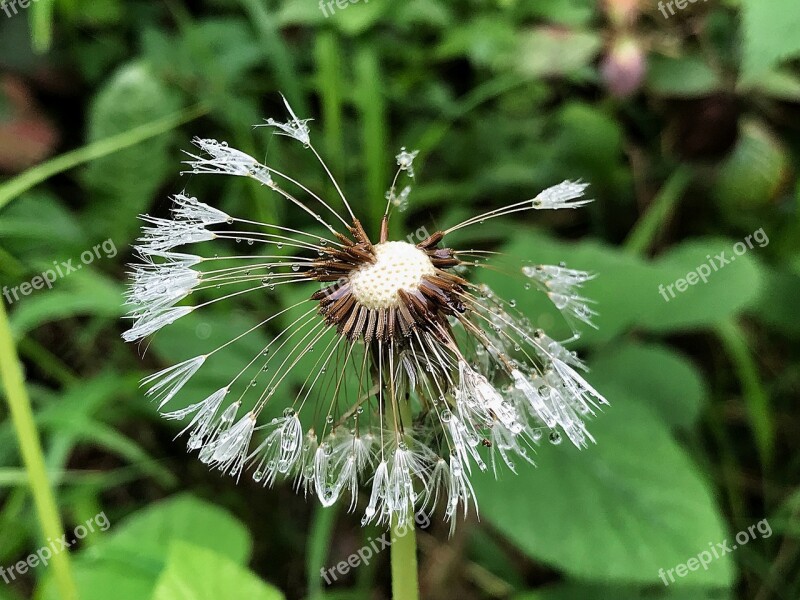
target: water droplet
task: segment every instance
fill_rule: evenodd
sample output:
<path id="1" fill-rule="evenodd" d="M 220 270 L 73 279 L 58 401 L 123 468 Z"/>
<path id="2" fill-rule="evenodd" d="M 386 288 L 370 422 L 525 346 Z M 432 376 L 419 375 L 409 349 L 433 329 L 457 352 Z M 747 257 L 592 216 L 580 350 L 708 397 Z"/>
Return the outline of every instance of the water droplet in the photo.
<path id="1" fill-rule="evenodd" d="M 554 431 L 550 433 L 549 438 L 550 443 L 554 445 L 559 445 L 562 441 L 562 437 L 560 433 L 556 431 Z"/>

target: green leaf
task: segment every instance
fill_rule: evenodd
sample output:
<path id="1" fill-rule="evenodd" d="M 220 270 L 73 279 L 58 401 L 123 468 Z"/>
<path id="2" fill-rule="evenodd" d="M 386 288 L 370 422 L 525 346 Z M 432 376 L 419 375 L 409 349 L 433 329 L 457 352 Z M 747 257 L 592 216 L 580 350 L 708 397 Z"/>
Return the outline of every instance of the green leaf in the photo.
<path id="1" fill-rule="evenodd" d="M 170 152 L 170 135 L 164 134 L 149 141 L 146 147 L 139 145 L 99 159 L 90 164 L 85 174 L 85 182 L 93 194 L 93 212 L 92 227 L 119 241 L 128 239 L 138 227 L 137 215 L 144 212 L 167 174 L 173 171 Z M 100 140 L 139 126 L 155 118 L 169 115 L 180 108 L 178 97 L 160 81 L 148 66 L 138 61 L 120 68 L 100 91 L 90 106 L 88 134 L 89 141 Z"/>
<path id="2" fill-rule="evenodd" d="M 44 288 L 30 296 L 22 298 L 11 317 L 12 329 L 18 338 L 30 331 L 48 322 L 66 319 L 80 315 L 89 315 L 112 318 L 120 317 L 124 312 L 122 305 L 122 288 L 118 283 L 103 275 L 84 267 L 81 271 L 69 274 L 62 279 L 55 279 L 51 289 Z M 80 261 L 73 261 L 73 266 L 81 265 Z M 57 273 L 51 270 L 50 278 Z"/>
<path id="3" fill-rule="evenodd" d="M 356 36 L 366 31 L 378 23 L 383 16 L 389 10 L 391 3 L 372 0 L 348 0 L 346 4 L 342 0 L 338 2 L 345 4 L 345 8 L 338 8 L 334 0 L 334 13 L 328 13 L 328 19 L 345 34 Z M 330 0 L 325 0 L 327 5 Z"/>
<path id="4" fill-rule="evenodd" d="M 718 238 L 703 238 L 688 241 L 671 249 L 656 261 L 654 273 L 657 282 L 654 290 L 660 301 L 653 304 L 637 319 L 642 325 L 653 331 L 661 332 L 692 329 L 722 322 L 728 316 L 740 314 L 760 292 L 762 281 L 760 267 L 750 254 L 759 250 L 759 245 L 753 241 L 753 249 L 748 249 L 744 241 L 735 241 Z M 687 280 L 699 272 L 698 277 L 707 272 L 706 283 L 700 279 L 693 285 L 688 285 L 682 293 L 679 280 Z M 734 248 L 743 246 L 746 252 L 738 256 Z M 665 293 L 660 290 L 661 284 L 665 286 Z"/>
<path id="5" fill-rule="evenodd" d="M 180 495 L 153 505 L 136 513 L 125 522 L 114 527 L 114 535 L 106 542 L 92 549 L 93 556 L 100 559 L 112 555 L 129 560 L 141 559 L 150 562 L 163 563 L 166 559 L 169 543 L 178 540 L 214 550 L 237 564 L 244 564 L 249 558 L 251 547 L 250 537 L 246 528 L 225 511 L 211 504 L 186 495 Z"/>
<path id="6" fill-rule="evenodd" d="M 479 277 L 506 299 L 515 299 L 519 307 L 533 323 L 557 336 L 569 337 L 569 331 L 560 315 L 546 296 L 535 288 L 525 289 L 526 278 L 522 277 L 509 277 L 506 272 L 519 273 L 523 257 L 535 264 L 558 264 L 563 261 L 571 268 L 586 270 L 598 274 L 597 278 L 585 284 L 584 294 L 595 301 L 597 331 L 582 326 L 584 344 L 607 341 L 630 329 L 637 327 L 656 332 L 681 331 L 711 326 L 743 311 L 759 293 L 762 283 L 759 265 L 749 254 L 760 250 L 757 243 L 743 255 L 737 257 L 733 249 L 735 241 L 718 238 L 695 239 L 675 247 L 655 260 L 649 262 L 593 240 L 569 243 L 554 240 L 539 232 L 528 230 L 517 235 L 503 251 L 507 256 L 497 261 L 488 261 L 502 269 L 502 274 L 483 269 Z M 710 271 L 705 284 L 699 278 L 682 293 L 675 283 L 698 269 Z M 720 267 L 715 257 L 722 253 L 729 263 Z M 710 259 L 717 268 L 716 272 L 709 264 Z"/>
<path id="7" fill-rule="evenodd" d="M 596 13 L 598 5 L 590 0 L 521 0 L 518 4 L 517 10 L 526 16 L 543 18 L 549 21 L 571 26 L 588 25 Z"/>
<path id="8" fill-rule="evenodd" d="M 743 11 L 742 24 L 744 35 L 743 63 L 741 77 L 744 82 L 748 82 L 781 61 L 800 54 L 800 37 L 796 34 L 800 27 L 800 4 L 794 0 L 774 0 L 767 2 L 760 0 L 742 0 Z"/>
<path id="9" fill-rule="evenodd" d="M 79 554 L 73 562 L 81 600 L 107 600 L 110 596 L 117 600 L 139 600 L 150 598 L 160 575 L 167 564 L 172 542 L 184 542 L 198 548 L 213 549 L 216 555 L 233 564 L 244 565 L 250 556 L 251 542 L 247 529 L 225 511 L 211 504 L 186 495 L 180 495 L 151 505 L 118 524 L 113 522 L 105 538 L 101 537 L 97 543 Z M 36 598 L 40 600 L 57 600 L 53 587 L 52 581 L 48 576 Z"/>
<path id="10" fill-rule="evenodd" d="M 651 55 L 647 80 L 647 86 L 653 93 L 666 96 L 689 97 L 704 96 L 721 89 L 722 85 L 722 78 L 699 56 L 686 56 L 675 58 L 656 55 Z"/>
<path id="11" fill-rule="evenodd" d="M 497 482 L 487 472 L 475 478 L 475 488 L 481 507 L 481 515 L 530 556 L 575 577 L 601 582 L 626 582 L 662 586 L 657 571 L 674 567 L 708 549 L 709 542 L 726 540 L 727 534 L 722 517 L 707 484 L 684 452 L 670 436 L 666 427 L 646 409 L 635 404 L 616 405 L 611 397 L 612 406 L 589 425 L 598 444 L 580 452 L 568 444 L 555 447 L 544 444 L 535 457 L 538 469 L 519 463 L 518 476 L 504 471 Z M 733 564 L 727 555 L 710 563 L 708 570 L 693 572 L 674 586 L 728 587 L 734 579 Z M 641 397 L 639 403 L 644 406 L 648 397 Z"/>
<path id="12" fill-rule="evenodd" d="M 24 257 L 27 262 L 44 261 L 49 264 L 56 255 L 66 260 L 70 253 L 86 245 L 86 236 L 83 228 L 72 213 L 63 206 L 55 196 L 45 190 L 28 193 L 23 201 L 4 208 L 0 222 L 0 235 L 7 250 Z"/>
<path id="13" fill-rule="evenodd" d="M 791 156 L 779 138 L 759 121 L 749 120 L 742 124 L 739 139 L 732 153 L 726 158 L 719 171 L 716 184 L 712 186 L 712 193 L 726 215 L 738 215 L 741 210 L 768 207 L 781 191 L 791 175 L 792 165 Z"/>
<path id="14" fill-rule="evenodd" d="M 541 27 L 522 32 L 517 57 L 517 68 L 521 73 L 534 77 L 557 75 L 572 75 L 589 66 L 601 48 L 602 42 L 600 35 L 594 32 Z"/>
<path id="15" fill-rule="evenodd" d="M 754 301 L 748 311 L 751 316 L 777 333 L 800 337 L 800 321 L 797 317 L 797 300 L 800 296 L 800 274 L 787 270 L 764 267 L 764 284 L 759 295 Z"/>
<path id="16" fill-rule="evenodd" d="M 591 371 L 589 378 L 593 385 L 613 401 L 610 413 L 620 402 L 641 403 L 653 412 L 658 419 L 671 426 L 687 429 L 695 425 L 706 398 L 706 386 L 701 374 L 689 359 L 662 345 L 627 342 L 605 349 L 590 363 Z"/>
<path id="17" fill-rule="evenodd" d="M 436 56 L 441 59 L 452 59 L 458 57 L 466 57 L 476 65 L 494 68 L 500 68 L 513 60 L 518 44 L 517 35 L 515 30 L 510 23 L 486 16 L 478 16 L 465 25 L 447 30 L 442 43 L 437 47 Z"/>
<path id="18" fill-rule="evenodd" d="M 728 590 L 680 589 L 665 589 L 655 593 L 653 589 L 642 589 L 626 587 L 613 587 L 596 584 L 566 583 L 531 592 L 524 593 L 513 598 L 513 600 L 577 600 L 613 598 L 615 600 L 729 600 L 734 597 Z"/>
<path id="19" fill-rule="evenodd" d="M 227 598 L 239 598 L 251 600 L 281 600 L 285 597 L 278 589 L 263 582 L 252 573 L 226 557 L 208 549 L 180 542 L 176 542 L 171 545 L 167 566 L 162 574 L 152 597 L 153 600 L 221 600 Z"/>

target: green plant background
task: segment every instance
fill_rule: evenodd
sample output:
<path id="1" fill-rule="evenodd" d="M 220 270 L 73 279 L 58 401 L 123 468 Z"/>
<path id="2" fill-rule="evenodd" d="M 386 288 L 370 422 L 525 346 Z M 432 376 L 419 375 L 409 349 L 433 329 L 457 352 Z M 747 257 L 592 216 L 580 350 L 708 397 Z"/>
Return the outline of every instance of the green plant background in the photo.
<path id="1" fill-rule="evenodd" d="M 312 133 L 366 224 L 377 222 L 399 147 L 420 149 L 410 208 L 396 219 L 397 236 L 526 198 L 563 179 L 584 179 L 596 201 L 587 209 L 488 223 L 464 232 L 459 243 L 507 252 L 524 260 L 567 264 L 601 274 L 586 289 L 598 302 L 598 331 L 587 331 L 580 348 L 592 367 L 591 380 L 612 402 L 592 425 L 597 445 L 583 452 L 544 444 L 536 455 L 537 468 L 475 481 L 482 513 L 460 524 L 453 538 L 437 518 L 419 537 L 422 598 L 511 598 L 519 600 L 800 598 L 800 227 L 797 158 L 800 152 L 800 4 L 795 0 L 714 0 L 690 4 L 666 20 L 654 2 L 566 0 L 360 0 L 324 16 L 315 0 L 122 1 L 39 0 L 9 19 L 0 13 L 0 165 L 10 164 L 0 182 L 0 284 L 14 286 L 108 238 L 120 251 L 6 307 L 11 327 L 4 330 L 6 366 L 21 360 L 26 378 L 24 390 L 6 369 L 0 416 L 0 565 L 9 566 L 48 542 L 47 509 L 36 508 L 48 488 L 19 449 L 35 447 L 8 410 L 31 404 L 57 506 L 67 531 L 103 510 L 113 525 L 75 544 L 69 564 L 33 570 L 0 590 L 0 600 L 70 598 L 69 579 L 88 600 L 360 599 L 388 597 L 388 551 L 326 588 L 319 574 L 382 533 L 341 510 L 321 510 L 283 485 L 271 490 L 212 474 L 185 454 L 171 424 L 159 421 L 137 386 L 141 375 L 195 353 L 194 347 L 262 318 L 291 300 L 279 291 L 195 313 L 154 338 L 147 351 L 122 343 L 121 300 L 140 212 L 165 213 L 169 194 L 183 189 L 234 214 L 306 228 L 309 223 L 248 180 L 179 176 L 181 155 L 194 135 L 224 139 L 317 188 L 330 190 L 310 155 L 251 126 L 282 113 L 280 90 L 301 116 L 313 116 Z M 760 228 L 770 240 L 667 303 L 658 291 Z M 657 576 L 764 518 L 773 531 L 666 587 Z M 559 328 L 553 309 L 514 279 L 494 277 L 494 287 L 542 325 Z M 241 366 L 244 349 L 232 348 L 218 367 L 193 379 L 184 396 L 197 399 Z M 32 134 L 19 124 L 31 116 L 60 139 L 29 165 L 18 160 Z M 31 92 L 23 115 L 8 90 L 12 80 Z"/>

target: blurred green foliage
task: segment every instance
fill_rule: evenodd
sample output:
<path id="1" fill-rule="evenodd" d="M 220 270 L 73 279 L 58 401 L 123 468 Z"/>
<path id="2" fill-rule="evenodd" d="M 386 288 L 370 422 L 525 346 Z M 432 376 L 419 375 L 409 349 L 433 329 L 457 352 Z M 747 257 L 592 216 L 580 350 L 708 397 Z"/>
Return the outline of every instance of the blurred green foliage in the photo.
<path id="1" fill-rule="evenodd" d="M 104 509 L 113 527 L 78 546 L 73 566 L 83 599 L 155 600 L 301 597 L 319 588 L 318 569 L 338 563 L 378 532 L 361 529 L 356 517 L 340 514 L 332 528 L 310 526 L 320 509 L 285 489 L 266 490 L 209 473 L 172 440 L 178 429 L 157 420 L 135 383 L 142 373 L 195 354 L 196 342 L 228 338 L 297 299 L 279 290 L 185 318 L 139 349 L 121 343 L 121 298 L 139 213 L 165 214 L 168 194 L 183 189 L 233 214 L 314 230 L 311 223 L 247 180 L 179 176 L 181 155 L 194 135 L 222 138 L 314 188 L 332 191 L 304 150 L 251 127 L 282 112 L 280 90 L 301 116 L 313 116 L 312 133 L 371 232 L 375 232 L 396 151 L 402 146 L 420 149 L 410 209 L 393 222 L 394 233 L 455 222 L 466 215 L 533 196 L 541 188 L 565 179 L 585 179 L 596 202 L 585 210 L 476 227 L 458 238 L 458 243 L 505 252 L 509 258 L 572 266 L 601 274 L 586 289 L 597 302 L 599 331 L 585 331 L 582 350 L 593 368 L 590 379 L 612 402 L 593 426 L 598 445 L 583 452 L 543 444 L 536 456 L 538 468 L 476 481 L 482 516 L 460 524 L 453 539 L 437 521 L 420 537 L 423 598 L 610 599 L 795 599 L 800 597 L 800 318 L 800 190 L 796 167 L 800 149 L 800 4 L 795 0 L 711 0 L 664 13 L 655 2 L 567 0 L 366 0 L 322 11 L 315 0 L 225 0 L 182 2 L 38 0 L 27 13 L 0 19 L 0 170 L 0 284 L 12 287 L 108 238 L 119 251 L 10 306 L 12 325 L 67 529 Z M 11 565 L 42 545 L 10 421 L 0 407 L 0 565 Z M 181 398 L 187 404 L 218 388 L 279 326 L 228 348 L 187 385 Z M 753 541 L 665 588 L 657 571 L 672 568 L 762 519 L 769 519 L 774 535 Z M 658 291 L 761 228 L 769 240 L 667 303 Z M 494 289 L 548 330 L 562 326 L 552 306 L 524 287 L 523 280 L 486 274 Z M 386 598 L 388 553 L 329 589 L 329 598 Z M 0 590 L 1 599 L 57 598 L 49 572 L 42 567 Z M 55 132 L 62 141 L 36 156 L 32 126 Z"/>

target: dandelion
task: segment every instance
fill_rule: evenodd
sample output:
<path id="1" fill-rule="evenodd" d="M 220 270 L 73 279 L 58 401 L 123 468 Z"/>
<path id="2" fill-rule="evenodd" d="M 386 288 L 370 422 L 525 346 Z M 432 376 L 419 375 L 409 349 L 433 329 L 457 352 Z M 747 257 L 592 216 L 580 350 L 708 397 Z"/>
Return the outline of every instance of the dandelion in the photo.
<path id="1" fill-rule="evenodd" d="M 416 151 L 401 150 L 376 239 L 370 236 L 313 145 L 307 119 L 299 119 L 286 102 L 289 121 L 267 120 L 267 126 L 309 148 L 334 186 L 337 198 L 325 199 L 295 179 L 222 142 L 195 138 L 199 154 L 189 154 L 188 171 L 251 178 L 311 218 L 315 227 L 303 230 L 236 217 L 182 193 L 175 195 L 170 219 L 147 217 L 126 297 L 133 325 L 122 336 L 132 342 L 157 333 L 185 315 L 240 296 L 268 294 L 280 286 L 307 286 L 301 301 L 266 316 L 250 329 L 232 332 L 223 344 L 144 379 L 148 394 L 167 420 L 190 420 L 182 432 L 203 463 L 238 478 L 245 472 L 266 488 L 281 480 L 293 481 L 298 492 L 317 497 L 323 505 L 347 501 L 351 510 L 364 506 L 363 522 L 410 524 L 415 511 L 444 503 L 444 516 L 452 525 L 478 503 L 470 478 L 478 471 L 517 470 L 522 463 L 533 464 L 532 454 L 543 439 L 557 445 L 564 438 L 580 449 L 594 441 L 585 422 L 607 402 L 580 374 L 586 367 L 572 350 L 531 325 L 511 301 L 474 282 L 470 274 L 487 266 L 476 251 L 450 248 L 445 242 L 453 232 L 499 217 L 526 211 L 577 208 L 586 204 L 584 183 L 563 182 L 527 200 L 480 214 L 414 241 L 389 240 L 390 212 L 407 204 L 411 185 L 399 185 L 400 178 L 413 182 Z M 561 265 L 525 265 L 520 271 L 560 309 L 578 337 L 580 324 L 591 325 L 595 313 L 581 289 L 596 275 Z M 276 332 L 217 392 L 185 408 L 171 408 L 189 380 L 221 351 L 268 327 Z M 231 246 L 252 248 L 246 253 L 230 253 Z"/>

